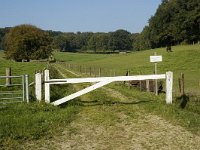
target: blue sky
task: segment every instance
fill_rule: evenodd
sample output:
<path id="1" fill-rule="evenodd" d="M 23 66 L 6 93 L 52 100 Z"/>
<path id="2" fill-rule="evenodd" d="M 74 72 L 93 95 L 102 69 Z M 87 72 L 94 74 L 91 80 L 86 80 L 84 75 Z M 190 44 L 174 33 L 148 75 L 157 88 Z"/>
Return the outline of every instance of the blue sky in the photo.
<path id="1" fill-rule="evenodd" d="M 45 30 L 51 30 L 67 32 L 75 32 L 79 31 L 84 32 L 107 32 L 114 31 L 118 29 L 123 29 L 127 30 L 132 33 L 141 32 L 144 26 L 148 24 L 148 20 L 151 16 L 155 14 L 156 10 L 161 2 L 161 0 L 0 0 L 0 27 L 10 27 L 21 24 L 32 24 L 37 26 Z"/>

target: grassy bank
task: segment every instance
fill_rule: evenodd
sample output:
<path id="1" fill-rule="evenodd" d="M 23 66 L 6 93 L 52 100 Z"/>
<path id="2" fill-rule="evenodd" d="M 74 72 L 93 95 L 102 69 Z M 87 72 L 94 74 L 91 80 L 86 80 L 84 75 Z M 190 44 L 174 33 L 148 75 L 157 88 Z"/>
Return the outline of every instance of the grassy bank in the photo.
<path id="1" fill-rule="evenodd" d="M 172 47 L 173 52 L 167 53 L 164 47 L 162 48 L 151 50 L 135 52 L 128 54 L 113 54 L 109 55 L 101 54 L 91 54 L 69 53 L 54 53 L 57 60 L 63 61 L 67 64 L 73 64 L 78 67 L 71 67 L 72 70 L 79 71 L 81 65 L 83 73 L 85 67 L 93 69 L 94 67 L 97 75 L 99 74 L 99 68 L 101 68 L 102 76 L 110 76 L 110 73 L 113 77 L 115 71 L 115 75 L 125 75 L 127 70 L 130 70 L 130 74 L 152 74 L 154 70 L 154 64 L 149 62 L 149 56 L 154 55 L 154 51 L 159 55 L 163 55 L 163 61 L 158 64 L 158 73 L 164 73 L 168 71 L 173 71 L 174 75 L 174 93 L 179 93 L 178 84 L 178 77 L 180 77 L 180 74 L 183 73 L 185 74 L 185 89 L 187 93 L 191 94 L 200 95 L 200 58 L 199 60 L 200 54 L 200 45 L 186 45 L 182 46 L 176 46 Z M 69 65 L 64 66 L 69 68 Z"/>
<path id="2" fill-rule="evenodd" d="M 29 104 L 23 103 L 1 105 L 0 108 L 0 147 L 11 149 L 19 145 L 25 141 L 29 140 L 38 139 L 46 137 L 50 137 L 57 133 L 60 129 L 61 124 L 65 125 L 72 121 L 72 119 L 78 111 L 78 106 L 71 104 L 68 105 L 67 108 L 60 108 L 49 105 L 42 103 L 33 102 Z M 0 61 L 1 59 L 0 68 L 0 75 L 3 76 L 5 75 L 5 68 L 10 67 L 12 71 L 12 75 L 18 75 L 29 74 L 29 83 L 34 82 L 34 77 L 35 71 L 42 70 L 47 66 L 47 62 L 16 62 L 9 60 L 4 59 L 4 55 L 3 51 L 0 51 Z M 71 91 L 74 89 L 69 86 L 63 86 L 62 90 L 58 89 L 57 85 L 51 88 L 51 98 L 55 100 L 64 95 L 67 91 Z M 50 74 L 52 78 L 59 78 L 59 75 L 53 67 Z M 34 86 L 29 89 L 30 90 L 30 94 L 34 94 Z M 33 95 L 31 95 L 31 100 L 35 100 Z M 4 80 L 1 80 L 1 84 L 5 82 Z M 9 88 L 10 91 L 14 88 Z"/>
<path id="3" fill-rule="evenodd" d="M 39 140 L 44 139 L 48 139 L 58 134 L 62 134 L 63 127 L 65 127 L 74 120 L 77 113 L 79 112 L 80 108 L 74 101 L 64 106 L 60 107 L 55 107 L 50 104 L 46 104 L 43 102 L 39 103 L 34 101 L 28 104 L 24 103 L 20 103 L 1 105 L 0 110 L 0 147 L 3 149 L 21 149 L 23 144 L 29 141 Z M 75 90 L 69 85 L 64 85 L 59 87 L 57 86 L 51 86 L 51 99 L 56 100 L 61 97 Z M 35 69 L 42 68 L 43 66 L 38 67 L 31 63 L 19 63 L 19 66 L 25 66 L 24 71 L 26 73 L 33 73 L 33 68 L 36 67 Z M 53 78 L 59 78 L 59 75 L 54 68 L 50 68 L 50 76 Z M 16 73 L 20 72 L 18 69 L 18 65 L 14 65 L 16 66 L 12 66 L 13 70 L 18 70 Z M 5 60 L 3 63 L 8 64 Z M 10 64 L 14 62 L 9 62 Z"/>
<path id="4" fill-rule="evenodd" d="M 139 102 L 144 110 L 150 113 L 158 115 L 166 119 L 175 124 L 180 125 L 191 131 L 196 134 L 200 135 L 200 125 L 199 127 L 200 113 L 199 111 L 200 107 L 200 84 L 199 86 L 200 76 L 200 58 L 200 45 L 187 45 L 183 46 L 178 46 L 172 47 L 173 52 L 169 53 L 166 52 L 165 48 L 163 48 L 152 50 L 120 55 L 121 54 L 109 55 L 99 55 L 91 54 L 93 55 L 74 53 L 60 53 L 56 54 L 57 60 L 62 59 L 60 60 L 67 62 L 62 64 L 64 68 L 68 68 L 76 72 L 80 73 L 80 64 L 83 70 L 85 66 L 91 66 L 97 68 L 103 68 L 113 70 L 117 70 L 119 75 L 125 75 L 126 70 L 129 69 L 133 74 L 137 74 L 141 71 L 142 74 L 152 74 L 154 66 L 155 65 L 149 62 L 149 56 L 155 52 L 159 55 L 163 55 L 163 62 L 158 63 L 159 73 L 164 73 L 169 70 L 173 71 L 174 75 L 173 100 L 173 105 L 166 106 L 165 101 L 165 96 L 164 94 L 157 97 L 152 94 L 142 92 L 135 90 L 119 85 L 110 86 L 124 94 L 131 99 L 131 98 L 138 99 Z M 180 95 L 178 85 L 178 78 L 182 72 L 185 74 L 185 87 L 186 95 L 190 98 L 185 109 L 180 109 L 180 101 L 178 98 Z M 69 68 L 67 64 L 73 64 L 78 66 L 78 69 L 74 67 Z M 88 76 L 82 70 L 83 76 Z M 62 58 L 58 56 L 62 54 Z"/>
<path id="5" fill-rule="evenodd" d="M 200 112 L 199 87 L 198 83 L 200 74 L 199 45 L 193 46 L 178 46 L 172 48 L 173 53 L 167 53 L 164 48 L 151 51 L 145 51 L 128 54 L 114 54 L 108 55 L 102 54 L 56 53 L 56 59 L 64 62 L 52 65 L 55 67 L 50 67 L 50 78 L 57 78 L 76 77 L 67 70 L 67 64 L 73 64 L 97 68 L 102 68 L 115 70 L 123 76 L 128 68 L 133 75 L 140 72 L 143 74 L 151 74 L 153 69 L 154 65 L 149 62 L 149 57 L 154 51 L 163 56 L 163 62 L 159 63 L 159 73 L 163 73 L 169 70 L 174 72 L 174 100 L 172 105 L 165 105 L 165 94 L 162 94 L 157 97 L 152 93 L 141 92 L 136 89 L 130 89 L 121 83 L 115 83 L 87 94 L 60 107 L 56 107 L 47 104 L 34 102 L 27 104 L 23 103 L 6 105 L 0 108 L 0 147 L 4 149 L 36 149 L 41 147 L 34 143 L 44 144 L 39 141 L 54 141 L 56 136 L 60 137 L 65 129 L 65 139 L 64 143 L 73 144 L 73 140 L 81 146 L 85 145 L 85 139 L 94 142 L 87 145 L 107 143 L 107 149 L 116 148 L 116 144 L 129 147 L 132 140 L 137 138 L 137 134 L 140 136 L 139 141 L 133 143 L 137 143 L 143 138 L 143 143 L 147 148 L 151 147 L 151 139 L 155 139 L 157 134 L 161 134 L 152 144 L 157 144 L 160 149 L 165 142 L 160 139 L 161 136 L 169 133 L 168 128 L 174 129 L 168 137 L 177 134 L 176 131 L 182 131 L 186 136 L 190 132 L 184 132 L 188 130 L 198 136 L 200 135 Z M 17 63 L 3 59 L 3 53 L 0 52 L 0 60 L 2 61 L 0 71 L 3 75 L 5 71 L 5 67 L 13 67 L 13 75 L 24 74 L 28 74 L 31 76 L 30 81 L 33 81 L 33 77 L 35 70 L 41 70 L 46 67 L 46 63 L 37 62 L 23 63 Z M 67 84 L 65 85 L 51 85 L 51 100 L 56 100 L 75 91 L 82 89 L 90 84 Z M 175 99 L 179 94 L 177 81 L 178 77 L 181 72 L 185 73 L 186 83 L 186 91 L 190 99 L 185 109 L 179 108 L 179 101 Z M 79 69 L 71 68 L 69 69 L 76 72 L 83 76 L 88 76 L 85 74 L 80 74 Z M 149 140 L 145 139 L 144 133 L 138 131 L 143 131 L 149 134 Z M 157 133 L 154 123 L 159 123 L 158 132 Z M 53 149 L 57 147 L 52 144 L 46 145 Z M 129 137 L 123 137 L 124 133 L 129 134 Z M 179 130 L 179 126 L 185 127 L 184 128 Z M 154 136 L 150 134 L 155 130 Z M 102 139 L 102 133 L 106 136 Z M 182 142 L 182 134 L 179 136 Z M 157 141 L 161 140 L 162 145 Z M 125 144 L 121 141 L 127 141 Z M 178 146 L 180 144 L 172 143 Z M 163 132 L 163 124 L 165 127 Z M 148 131 L 152 129 L 150 133 Z"/>

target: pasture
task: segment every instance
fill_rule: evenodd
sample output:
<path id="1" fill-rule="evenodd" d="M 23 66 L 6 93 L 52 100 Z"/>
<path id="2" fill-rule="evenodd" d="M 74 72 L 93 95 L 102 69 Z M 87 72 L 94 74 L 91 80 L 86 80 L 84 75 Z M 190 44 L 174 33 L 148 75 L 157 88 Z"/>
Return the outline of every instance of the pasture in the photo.
<path id="1" fill-rule="evenodd" d="M 158 73 L 164 73 L 171 70 L 174 74 L 174 93 L 178 93 L 179 89 L 178 88 L 178 78 L 182 72 L 185 76 L 186 92 L 191 94 L 200 95 L 200 89 L 199 91 L 200 85 L 200 58 L 199 60 L 200 52 L 200 45 L 186 45 L 182 46 L 171 47 L 173 52 L 166 52 L 166 48 L 162 48 L 151 50 L 135 52 L 130 54 L 113 54 L 109 55 L 103 54 L 88 54 L 66 53 L 55 53 L 55 58 L 59 61 L 63 61 L 69 64 L 74 64 L 83 66 L 82 69 L 86 66 L 95 68 L 98 73 L 98 68 L 105 69 L 109 73 L 105 75 L 110 75 L 110 71 L 115 71 L 115 75 L 125 75 L 127 70 L 129 70 L 131 75 L 140 74 L 153 74 L 154 70 L 154 64 L 149 62 L 149 56 L 154 55 L 154 51 L 159 55 L 163 55 L 163 62 L 158 63 Z"/>
<path id="2" fill-rule="evenodd" d="M 90 67 L 98 69 L 102 67 L 102 76 L 104 76 L 103 70 L 115 70 L 116 75 L 125 75 L 128 69 L 132 75 L 137 74 L 153 74 L 154 64 L 149 62 L 149 56 L 155 53 L 163 56 L 163 62 L 158 63 L 158 73 L 164 73 L 169 70 L 174 72 L 174 90 L 173 105 L 165 105 L 165 93 L 158 96 L 152 93 L 142 92 L 137 89 L 129 88 L 120 82 L 114 83 L 80 97 L 60 107 L 55 107 L 47 104 L 34 102 L 27 104 L 8 105 L 0 110 L 0 146 L 4 149 L 37 149 L 41 148 L 46 149 L 198 149 L 200 141 L 200 87 L 199 83 L 200 79 L 200 45 L 193 45 L 191 46 L 180 46 L 172 47 L 173 52 L 167 53 L 165 48 L 129 53 L 131 54 L 92 54 L 70 53 L 55 53 L 54 56 L 58 62 L 51 65 L 50 70 L 50 74 L 51 78 L 57 78 L 78 77 L 70 72 L 76 73 L 80 77 L 89 76 L 79 71 L 78 67 Z M 31 76 L 30 81 L 33 81 L 34 74 L 36 70 L 42 70 L 48 65 L 43 62 L 17 63 L 3 59 L 3 54 L 4 53 L 0 52 L 0 74 L 5 74 L 5 67 L 12 67 L 14 74 L 28 74 Z M 52 98 L 55 99 L 79 90 L 88 86 L 89 84 L 69 84 L 60 86 L 52 86 Z M 179 108 L 179 101 L 175 99 L 180 96 L 178 85 L 178 78 L 181 72 L 185 74 L 185 90 L 190 99 L 185 109 Z M 78 68 L 69 68 L 67 64 L 72 64 Z"/>

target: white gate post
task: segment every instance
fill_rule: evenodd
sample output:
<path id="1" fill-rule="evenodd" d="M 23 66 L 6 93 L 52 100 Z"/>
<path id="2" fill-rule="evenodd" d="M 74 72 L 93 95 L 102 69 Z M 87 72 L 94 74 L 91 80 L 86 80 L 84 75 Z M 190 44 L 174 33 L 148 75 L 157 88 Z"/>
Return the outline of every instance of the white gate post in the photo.
<path id="1" fill-rule="evenodd" d="M 45 70 L 44 73 L 44 79 L 45 85 L 44 83 L 45 87 L 45 101 L 46 103 L 50 103 L 50 84 L 45 82 L 48 81 L 49 81 L 49 70 Z"/>
<path id="2" fill-rule="evenodd" d="M 25 80 L 26 94 L 26 98 L 28 104 L 29 102 L 29 90 L 28 77 L 30 76 L 26 75 L 25 76 Z"/>
<path id="3" fill-rule="evenodd" d="M 42 78 L 41 73 L 36 73 L 35 76 L 35 91 L 36 99 L 39 101 L 43 100 L 42 99 Z"/>
<path id="4" fill-rule="evenodd" d="M 166 103 L 168 104 L 172 104 L 172 95 L 173 81 L 173 72 L 168 71 L 170 72 L 166 72 Z"/>

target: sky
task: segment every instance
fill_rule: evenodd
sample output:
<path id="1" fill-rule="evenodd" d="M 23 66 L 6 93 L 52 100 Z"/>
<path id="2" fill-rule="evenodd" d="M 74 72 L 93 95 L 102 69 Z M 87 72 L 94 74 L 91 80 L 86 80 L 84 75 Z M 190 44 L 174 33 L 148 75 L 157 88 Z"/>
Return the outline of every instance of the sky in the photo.
<path id="1" fill-rule="evenodd" d="M 155 14 L 156 10 L 161 2 L 161 0 L 0 0 L 0 28 L 11 27 L 22 24 L 31 24 L 36 26 L 45 30 L 50 30 L 66 32 L 108 32 L 115 31 L 118 29 L 123 29 L 133 33 L 137 33 L 141 32 L 145 25 L 148 25 L 149 18 Z"/>

